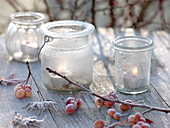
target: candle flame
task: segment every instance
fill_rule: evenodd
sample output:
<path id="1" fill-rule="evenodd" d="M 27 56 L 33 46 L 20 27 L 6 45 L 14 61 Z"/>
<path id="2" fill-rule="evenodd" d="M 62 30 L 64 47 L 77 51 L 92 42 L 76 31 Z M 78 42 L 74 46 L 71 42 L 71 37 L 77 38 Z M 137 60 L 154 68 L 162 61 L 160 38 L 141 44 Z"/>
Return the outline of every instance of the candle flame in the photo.
<path id="1" fill-rule="evenodd" d="M 132 69 L 132 73 L 135 75 L 137 75 L 138 71 L 138 68 L 136 67 Z"/>
<path id="2" fill-rule="evenodd" d="M 66 64 L 62 64 L 62 65 L 57 66 L 56 72 L 57 71 L 63 75 L 69 75 L 70 73 L 70 72 L 67 65 Z"/>
<path id="3" fill-rule="evenodd" d="M 58 72 L 64 72 L 66 69 L 67 68 L 63 65 L 59 65 L 57 69 Z"/>

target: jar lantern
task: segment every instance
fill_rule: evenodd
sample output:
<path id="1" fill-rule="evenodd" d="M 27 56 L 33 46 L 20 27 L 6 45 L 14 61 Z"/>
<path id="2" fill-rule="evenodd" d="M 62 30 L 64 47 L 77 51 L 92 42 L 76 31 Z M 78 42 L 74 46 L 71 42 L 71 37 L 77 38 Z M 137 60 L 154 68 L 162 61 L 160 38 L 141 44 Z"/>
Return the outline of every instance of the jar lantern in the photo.
<path id="1" fill-rule="evenodd" d="M 145 92 L 149 89 L 150 81 L 150 77 L 151 57 L 151 52 L 153 48 L 153 44 L 152 40 L 148 39 L 148 38 L 132 36 L 127 36 L 123 37 L 117 38 L 114 40 L 113 46 L 115 50 L 115 81 L 116 87 L 120 92 L 130 94 L 137 94 Z"/>
<path id="2" fill-rule="evenodd" d="M 8 27 L 6 34 L 6 44 L 7 50 L 10 56 L 12 56 L 13 59 L 23 62 L 27 61 L 32 62 L 38 60 L 38 53 L 42 44 L 42 40 L 39 30 L 40 32 L 40 27 L 43 23 L 45 19 L 45 17 L 43 14 L 35 12 L 18 12 L 11 15 L 11 21 Z"/>
<path id="3" fill-rule="evenodd" d="M 50 73 L 45 69 L 48 67 L 56 71 L 74 81 L 83 85 L 88 88 L 91 83 L 92 83 L 93 77 L 93 53 L 92 46 L 90 38 L 89 38 L 94 30 L 94 26 L 91 24 L 86 22 L 69 20 L 67 21 L 56 21 L 47 23 L 42 26 L 41 29 L 44 36 L 44 45 L 41 50 L 40 55 L 41 64 L 42 72 L 42 79 L 45 86 L 49 89 L 64 92 L 69 92 L 81 90 L 81 89 L 73 85 L 68 85 L 68 82 L 62 78 L 51 73 Z"/>

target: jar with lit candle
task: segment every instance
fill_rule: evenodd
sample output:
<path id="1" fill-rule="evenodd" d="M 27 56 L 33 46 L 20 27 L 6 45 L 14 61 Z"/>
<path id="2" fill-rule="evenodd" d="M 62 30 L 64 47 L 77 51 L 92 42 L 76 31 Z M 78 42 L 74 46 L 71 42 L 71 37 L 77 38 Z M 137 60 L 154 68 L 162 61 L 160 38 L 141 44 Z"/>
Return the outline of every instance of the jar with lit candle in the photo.
<path id="1" fill-rule="evenodd" d="M 150 81 L 150 77 L 151 57 L 151 53 L 153 46 L 153 42 L 149 39 L 141 37 L 129 36 L 125 37 L 116 38 L 114 41 L 113 46 L 115 50 L 115 86 L 117 89 L 119 91 L 123 93 L 130 94 L 137 94 L 145 92 L 149 89 Z"/>
<path id="2" fill-rule="evenodd" d="M 91 36 L 94 30 L 94 26 L 91 24 L 86 22 L 69 20 L 63 21 L 56 21 L 47 23 L 43 25 L 42 25 L 41 29 L 44 36 L 44 45 L 41 50 L 40 55 L 41 64 L 42 72 L 42 79 L 45 86 L 49 89 L 54 90 L 60 92 L 72 92 L 81 90 L 81 89 L 73 85 L 68 84 L 68 82 L 62 78 L 53 74 L 48 72 L 46 69 L 47 67 L 52 69 L 67 77 L 73 81 L 79 83 L 88 88 L 92 82 L 93 78 L 93 53 L 91 41 Z"/>
<path id="3" fill-rule="evenodd" d="M 12 14 L 10 18 L 11 18 L 11 21 L 8 27 L 6 34 L 6 47 L 9 54 L 13 59 L 23 62 L 27 61 L 32 62 L 38 60 L 38 54 L 39 50 L 42 45 L 42 41 L 43 43 L 39 30 L 40 32 L 40 28 L 43 23 L 45 19 L 45 17 L 43 14 L 35 12 L 17 12 L 13 14 Z"/>

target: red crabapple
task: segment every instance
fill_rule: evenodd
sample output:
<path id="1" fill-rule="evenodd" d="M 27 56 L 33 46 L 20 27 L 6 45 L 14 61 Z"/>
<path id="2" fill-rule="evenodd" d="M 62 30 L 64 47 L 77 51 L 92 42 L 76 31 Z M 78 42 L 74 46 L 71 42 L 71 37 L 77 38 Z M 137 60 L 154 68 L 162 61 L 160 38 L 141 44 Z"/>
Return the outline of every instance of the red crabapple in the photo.
<path id="1" fill-rule="evenodd" d="M 104 105 L 107 107 L 111 107 L 115 104 L 113 102 L 109 101 L 104 101 Z"/>
<path id="2" fill-rule="evenodd" d="M 67 114 L 71 114 L 76 110 L 76 106 L 72 104 L 68 104 L 65 109 L 65 111 Z"/>
<path id="3" fill-rule="evenodd" d="M 81 107 L 83 102 L 82 101 L 79 97 L 79 99 L 76 99 L 72 97 L 68 97 L 66 100 L 66 104 L 65 102 L 66 106 L 65 111 L 67 114 L 71 114 L 79 107 Z"/>
<path id="4" fill-rule="evenodd" d="M 83 102 L 82 101 L 81 99 L 78 99 L 77 103 L 77 107 L 81 107 Z"/>
<path id="5" fill-rule="evenodd" d="M 96 128 L 104 128 L 105 124 L 104 121 L 100 120 L 97 120 L 99 121 L 96 121 L 93 123 L 93 127 Z"/>
<path id="6" fill-rule="evenodd" d="M 130 115 L 128 118 L 128 122 L 133 123 L 131 124 L 136 124 L 137 122 L 135 116 L 136 115 Z"/>
<path id="7" fill-rule="evenodd" d="M 16 94 L 16 92 L 20 89 L 22 89 L 22 84 L 17 84 L 14 89 L 14 93 Z"/>
<path id="8" fill-rule="evenodd" d="M 140 113 L 136 113 L 135 116 L 135 117 L 138 122 L 141 118 L 141 114 Z"/>
<path id="9" fill-rule="evenodd" d="M 17 98 L 21 99 L 25 97 L 29 97 L 27 98 L 31 97 L 32 93 L 32 89 L 30 85 L 28 84 L 23 85 L 21 84 L 17 84 L 14 89 L 14 92 Z"/>
<path id="10" fill-rule="evenodd" d="M 25 95 L 27 98 L 31 97 L 32 93 L 32 90 L 30 88 L 26 88 L 25 91 Z"/>
<path id="11" fill-rule="evenodd" d="M 113 116 L 116 112 L 116 110 L 112 108 L 110 110 L 109 108 L 107 112 L 110 117 L 114 117 Z"/>
<path id="12" fill-rule="evenodd" d="M 113 117 L 114 119 L 119 120 L 121 116 L 121 114 L 117 112 L 113 115 Z"/>
<path id="13" fill-rule="evenodd" d="M 146 123 L 144 123 L 140 126 L 143 128 L 150 128 L 150 125 Z"/>
<path id="14" fill-rule="evenodd" d="M 133 128 L 142 128 L 140 125 L 136 124 L 131 127 Z"/>
<path id="15" fill-rule="evenodd" d="M 21 88 L 21 89 L 18 90 L 15 94 L 18 99 L 22 99 L 25 95 L 25 90 Z"/>
<path id="16" fill-rule="evenodd" d="M 120 106 L 119 106 L 122 111 L 127 111 L 131 109 L 131 106 L 129 105 L 124 104 L 120 104 Z M 131 100 L 127 100 L 124 102 L 131 103 L 133 102 Z"/>
<path id="17" fill-rule="evenodd" d="M 96 105 L 101 106 L 105 105 L 104 104 L 104 100 L 99 98 L 98 97 L 95 101 Z"/>
<path id="18" fill-rule="evenodd" d="M 75 99 L 72 97 L 68 97 L 66 100 L 66 103 L 65 104 L 67 105 L 71 103 L 69 102 Z"/>

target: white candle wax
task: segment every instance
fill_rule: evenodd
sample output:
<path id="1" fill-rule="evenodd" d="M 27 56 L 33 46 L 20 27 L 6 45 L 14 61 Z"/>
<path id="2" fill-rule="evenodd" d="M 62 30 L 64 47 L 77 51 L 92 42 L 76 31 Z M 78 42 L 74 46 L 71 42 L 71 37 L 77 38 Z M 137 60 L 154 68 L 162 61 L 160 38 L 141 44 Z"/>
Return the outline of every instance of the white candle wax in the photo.
<path id="1" fill-rule="evenodd" d="M 51 74 L 49 74 L 50 80 L 49 78 L 48 88 L 52 89 L 59 90 L 67 91 L 72 90 L 73 86 L 71 85 L 69 85 L 68 81 L 67 81 L 60 77 L 54 74 L 49 73 Z M 68 69 L 66 64 L 63 63 L 65 62 L 59 64 L 61 65 L 57 66 L 56 67 L 56 71 L 65 76 L 66 76 L 66 77 L 71 79 L 71 77 L 73 73 Z"/>
<path id="2" fill-rule="evenodd" d="M 62 78 L 56 75 L 50 74 L 50 82 L 53 87 L 54 85 L 60 87 L 64 86 L 68 84 L 68 82 Z"/>
<path id="3" fill-rule="evenodd" d="M 23 36 L 26 37 L 22 39 L 21 44 L 21 51 L 23 51 L 23 54 L 29 56 L 36 56 L 38 53 L 38 47 L 37 38 L 35 34 L 31 34 L 31 33 L 28 35 Z"/>
<path id="4" fill-rule="evenodd" d="M 128 72 L 124 74 L 123 81 L 123 85 L 124 83 L 125 88 L 130 89 L 137 89 L 143 86 L 143 82 L 147 79 L 143 77 L 138 74 L 138 70 L 136 67 L 132 69 L 132 72 Z"/>
<path id="5" fill-rule="evenodd" d="M 37 54 L 38 50 L 38 48 L 37 50 L 38 46 L 36 42 L 27 42 L 25 41 L 21 43 L 21 51 L 23 51 L 26 56 L 27 54 L 31 56 L 35 56 Z"/>

